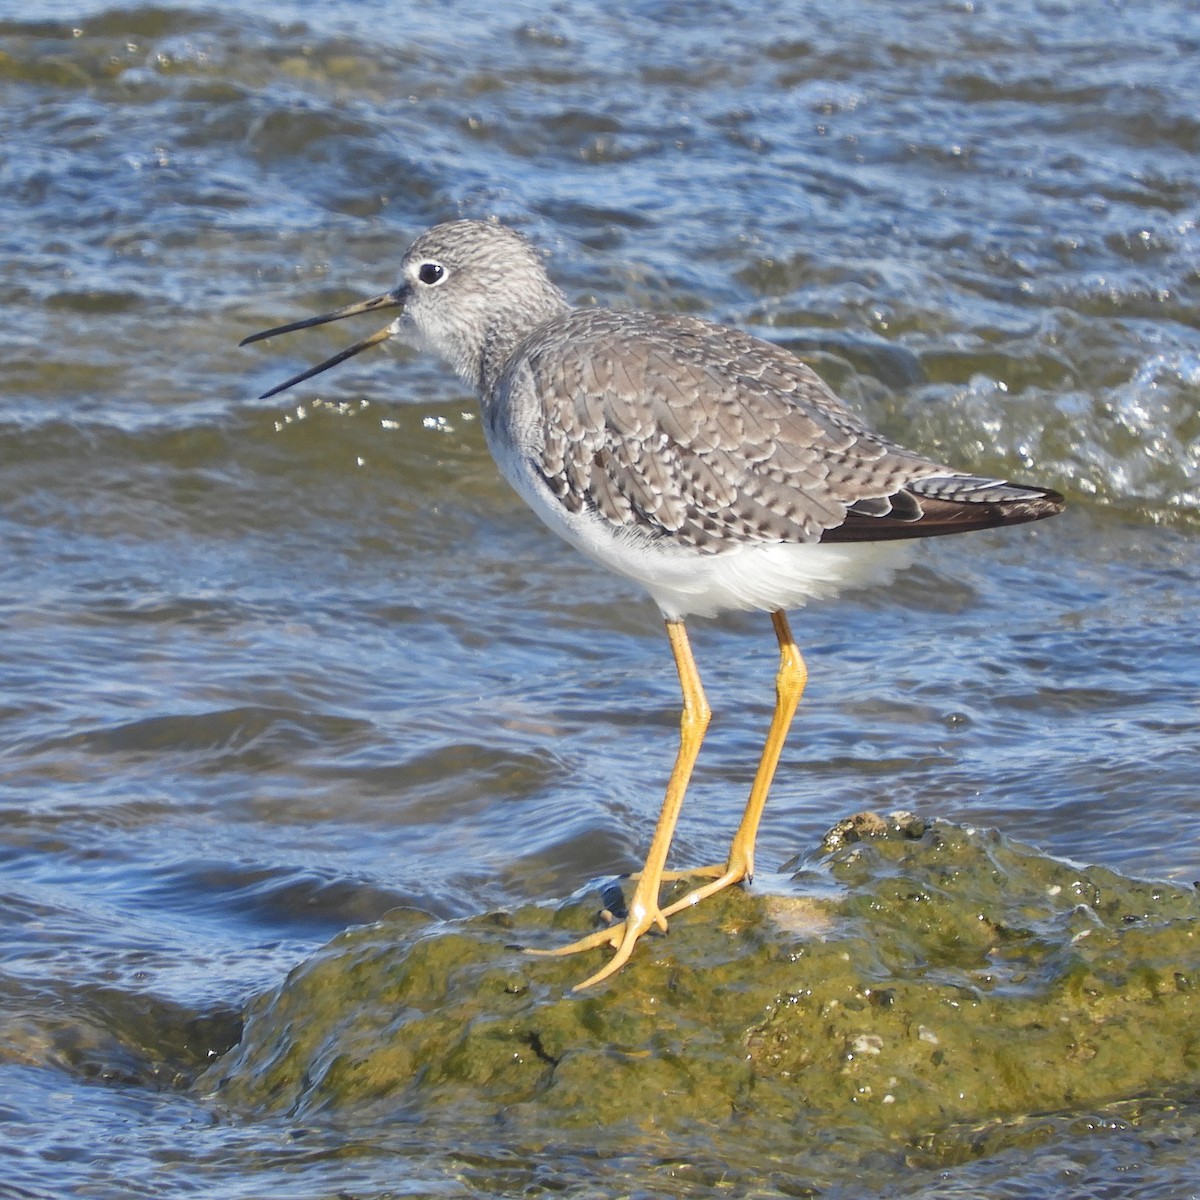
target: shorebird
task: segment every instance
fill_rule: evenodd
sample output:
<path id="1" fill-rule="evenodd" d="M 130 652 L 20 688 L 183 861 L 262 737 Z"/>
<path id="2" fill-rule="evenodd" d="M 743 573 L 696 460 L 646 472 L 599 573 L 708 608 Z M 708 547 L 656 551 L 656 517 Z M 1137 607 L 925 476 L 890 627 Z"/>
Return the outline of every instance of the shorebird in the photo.
<path id="1" fill-rule="evenodd" d="M 1062 511 L 1064 499 L 1053 490 L 973 475 L 922 456 L 880 436 L 844 404 L 811 368 L 788 350 L 740 331 L 690 316 L 571 306 L 549 277 L 535 248 L 521 234 L 494 222 L 459 220 L 436 225 L 416 238 L 402 257 L 399 285 L 380 296 L 251 335 L 242 344 L 382 309 L 403 310 L 389 325 L 263 394 L 266 399 L 395 336 L 439 355 L 479 397 L 487 443 L 502 473 L 547 526 L 601 565 L 644 586 L 663 614 L 683 696 L 679 747 L 647 856 L 624 919 L 547 954 L 571 954 L 609 945 L 615 953 L 576 990 L 597 984 L 625 964 L 642 934 L 723 888 L 752 878 L 756 835 L 782 748 L 808 675 L 784 611 L 850 586 L 885 581 L 898 565 L 894 552 L 904 540 L 1039 520 Z M 732 610 L 769 612 L 780 651 L 774 712 L 742 818 L 722 864 L 667 874 L 668 850 L 711 713 L 685 630 L 685 619 Z M 663 879 L 694 875 L 704 881 L 669 906 L 659 904 Z"/>

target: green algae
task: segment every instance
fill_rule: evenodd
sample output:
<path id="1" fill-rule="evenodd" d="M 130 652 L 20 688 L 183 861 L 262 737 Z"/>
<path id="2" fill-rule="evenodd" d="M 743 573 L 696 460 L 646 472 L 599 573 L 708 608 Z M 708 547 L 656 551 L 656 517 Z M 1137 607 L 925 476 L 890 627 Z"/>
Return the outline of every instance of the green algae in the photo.
<path id="1" fill-rule="evenodd" d="M 407 910 L 345 933 L 249 1008 L 242 1041 L 199 1081 L 225 1104 L 305 1115 L 321 1112 L 411 1118 L 442 1112 L 504 1121 L 506 1127 L 549 1132 L 624 1127 L 645 1132 L 744 1127 L 765 1138 L 847 1136 L 870 1143 L 962 1145 L 951 1133 L 1052 1112 L 1076 1112 L 1141 1095 L 1200 1086 L 1200 895 L 1179 885 L 1146 882 L 1053 859 L 1000 835 L 901 816 L 844 822 L 796 870 L 794 894 L 760 897 L 734 888 L 675 918 L 668 936 L 643 938 L 627 968 L 595 990 L 570 993 L 600 954 L 561 959 L 530 958 L 514 945 L 553 946 L 586 930 L 594 911 L 582 902 L 446 923 Z"/>

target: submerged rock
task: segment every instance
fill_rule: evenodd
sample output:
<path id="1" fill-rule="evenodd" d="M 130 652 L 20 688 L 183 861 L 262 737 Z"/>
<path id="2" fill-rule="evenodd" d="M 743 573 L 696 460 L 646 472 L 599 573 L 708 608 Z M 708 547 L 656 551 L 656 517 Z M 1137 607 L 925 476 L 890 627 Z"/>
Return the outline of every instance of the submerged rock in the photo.
<path id="1" fill-rule="evenodd" d="M 914 1140 L 954 1126 L 1038 1112 L 1085 1109 L 1146 1092 L 1200 1085 L 1200 895 L 1192 888 L 1133 880 L 1102 868 L 1079 868 L 989 832 L 898 816 L 858 818 L 834 828 L 818 853 L 796 864 L 794 894 L 762 897 L 735 888 L 674 919 L 668 936 L 642 938 L 628 967 L 593 991 L 569 992 L 602 952 L 562 960 L 525 957 L 513 944 L 553 946 L 587 931 L 593 912 L 582 902 L 443 923 L 407 910 L 345 933 L 249 1008 L 242 1041 L 199 1081 L 225 1103 L 308 1114 L 322 1111 L 403 1118 L 445 1111 L 548 1131 L 626 1124 L 641 1129 L 751 1122 L 808 1137 L 853 1126 L 856 1138 Z"/>

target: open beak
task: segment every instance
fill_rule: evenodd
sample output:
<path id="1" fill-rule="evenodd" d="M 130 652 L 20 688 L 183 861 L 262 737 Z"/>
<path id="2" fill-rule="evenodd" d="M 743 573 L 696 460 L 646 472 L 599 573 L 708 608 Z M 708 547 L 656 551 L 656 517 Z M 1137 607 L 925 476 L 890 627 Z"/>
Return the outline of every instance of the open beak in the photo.
<path id="1" fill-rule="evenodd" d="M 384 308 L 402 307 L 406 297 L 406 289 L 402 287 L 368 300 L 352 303 L 331 312 L 252 334 L 241 341 L 240 346 L 289 332 L 331 322 Z M 393 335 L 394 322 L 350 346 L 315 366 L 292 377 L 262 394 L 259 399 L 269 398 L 333 367 L 369 348 L 381 343 Z"/>

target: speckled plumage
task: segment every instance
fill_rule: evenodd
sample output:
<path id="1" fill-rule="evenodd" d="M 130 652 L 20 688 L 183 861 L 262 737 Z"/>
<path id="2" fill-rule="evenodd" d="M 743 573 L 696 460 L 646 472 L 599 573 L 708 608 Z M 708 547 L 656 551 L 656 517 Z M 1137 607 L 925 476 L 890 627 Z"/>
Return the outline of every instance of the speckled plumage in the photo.
<path id="1" fill-rule="evenodd" d="M 743 333 L 691 317 L 601 310 L 574 310 L 538 329 L 518 347 L 517 360 L 530 368 L 511 370 L 499 379 L 493 402 L 497 409 L 524 404 L 535 406 L 542 434 L 537 467 L 556 498 L 572 512 L 590 509 L 617 528 L 634 528 L 708 554 L 721 553 L 737 542 L 813 542 L 855 518 L 919 521 L 921 508 L 906 487 L 920 480 L 948 477 L 948 470 L 886 440 L 849 412 L 814 372 L 788 351 Z"/>

